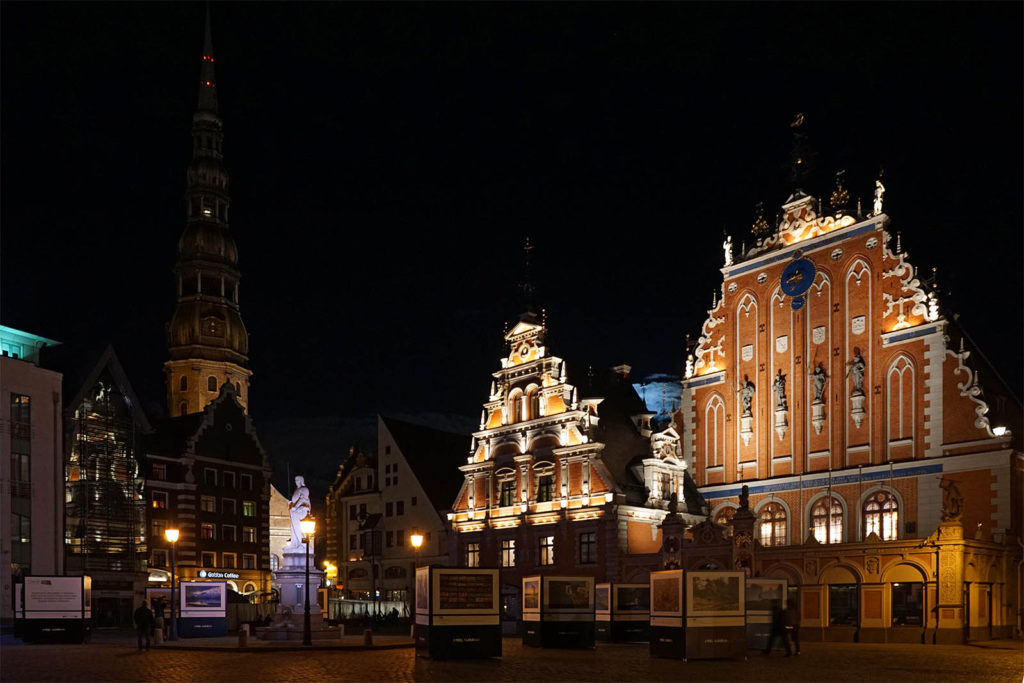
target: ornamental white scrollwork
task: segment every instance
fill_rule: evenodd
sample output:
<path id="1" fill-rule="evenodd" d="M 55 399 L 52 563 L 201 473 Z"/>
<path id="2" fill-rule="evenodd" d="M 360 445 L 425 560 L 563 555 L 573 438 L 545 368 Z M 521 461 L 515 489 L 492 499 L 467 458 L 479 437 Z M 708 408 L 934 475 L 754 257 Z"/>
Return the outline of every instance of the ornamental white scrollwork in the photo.
<path id="1" fill-rule="evenodd" d="M 973 425 L 977 428 L 985 430 L 986 434 L 991 437 L 995 436 L 991 429 L 986 413 L 990 410 L 988 404 L 980 398 L 983 389 L 979 386 L 977 373 L 964 363 L 970 355 L 970 351 L 964 349 L 964 343 L 961 337 L 959 352 L 947 350 L 947 353 L 957 359 L 958 364 L 954 371 L 954 376 L 963 372 L 966 376 L 964 382 L 956 384 L 961 397 L 967 397 L 976 404 L 975 408 L 976 418 Z"/>

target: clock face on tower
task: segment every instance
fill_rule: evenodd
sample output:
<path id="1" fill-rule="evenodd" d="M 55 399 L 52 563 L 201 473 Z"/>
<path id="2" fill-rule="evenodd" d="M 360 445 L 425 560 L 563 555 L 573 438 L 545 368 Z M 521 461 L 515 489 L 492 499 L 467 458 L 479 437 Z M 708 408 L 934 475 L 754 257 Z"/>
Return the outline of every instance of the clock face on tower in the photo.
<path id="1" fill-rule="evenodd" d="M 804 304 L 803 294 L 812 286 L 816 272 L 814 264 L 809 260 L 802 257 L 802 252 L 798 251 L 794 255 L 794 260 L 786 266 L 781 276 L 780 287 L 784 294 L 792 298 L 791 305 L 794 310 L 799 310 Z"/>

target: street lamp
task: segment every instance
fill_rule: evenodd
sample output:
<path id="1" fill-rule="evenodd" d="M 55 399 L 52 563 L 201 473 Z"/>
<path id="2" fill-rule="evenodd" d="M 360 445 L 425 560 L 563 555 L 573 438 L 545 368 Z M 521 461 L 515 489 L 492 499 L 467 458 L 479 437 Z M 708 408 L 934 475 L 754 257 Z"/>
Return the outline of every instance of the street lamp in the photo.
<path id="1" fill-rule="evenodd" d="M 171 581 L 170 627 L 169 640 L 173 641 L 177 640 L 177 620 L 175 614 L 175 607 L 176 603 L 175 596 L 175 577 L 176 560 L 175 553 L 176 543 L 179 538 L 179 530 L 176 528 L 169 528 L 165 530 L 165 538 L 171 545 L 171 568 L 172 572 Z"/>
<path id="2" fill-rule="evenodd" d="M 309 594 L 309 557 L 311 548 L 310 543 L 315 530 L 315 520 L 308 512 L 306 517 L 300 521 L 300 527 L 303 537 L 303 541 L 306 546 L 305 556 L 304 608 L 303 645 L 307 646 L 311 645 L 310 605 Z"/>
<path id="3" fill-rule="evenodd" d="M 414 561 L 413 584 L 413 615 L 415 618 L 415 607 L 418 597 L 415 592 L 416 584 L 416 570 L 418 567 L 418 558 L 419 550 L 423 542 L 424 538 L 423 534 L 419 532 L 418 528 L 414 527 L 410 536 L 410 542 L 414 549 L 415 557 Z"/>

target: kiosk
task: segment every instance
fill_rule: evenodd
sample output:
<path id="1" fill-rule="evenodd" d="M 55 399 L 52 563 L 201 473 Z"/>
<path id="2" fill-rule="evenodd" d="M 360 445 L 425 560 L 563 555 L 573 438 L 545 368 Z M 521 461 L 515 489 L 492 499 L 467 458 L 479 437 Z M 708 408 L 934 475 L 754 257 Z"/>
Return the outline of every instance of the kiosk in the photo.
<path id="1" fill-rule="evenodd" d="M 556 648 L 593 648 L 595 644 L 595 625 L 594 578 L 575 576 L 547 576 L 540 575 L 523 578 L 523 643 L 528 646 Z"/>
<path id="2" fill-rule="evenodd" d="M 29 642 L 49 640 L 80 643 L 88 640 L 91 628 L 91 576 L 25 576 L 23 582 L 16 587 L 15 614 L 16 620 L 21 623 L 16 626 L 17 636 Z"/>
<path id="3" fill-rule="evenodd" d="M 683 569 L 650 572 L 650 655 L 658 657 L 681 658 L 685 657 L 685 635 L 683 589 Z"/>
<path id="4" fill-rule="evenodd" d="M 595 638 L 600 641 L 623 642 L 648 642 L 650 629 L 650 584 L 632 584 L 602 583 L 595 586 Z"/>
<path id="5" fill-rule="evenodd" d="M 502 653 L 502 636 L 500 614 L 499 570 L 482 568 L 445 568 L 424 566 L 416 568 L 416 594 L 414 637 L 417 653 L 438 659 L 457 658 L 479 658 L 500 657 Z"/>
<path id="6" fill-rule="evenodd" d="M 747 642 L 745 613 L 746 575 L 745 571 L 688 571 L 684 574 L 686 615 L 685 634 L 685 659 L 741 658 L 746 656 Z"/>
<path id="7" fill-rule="evenodd" d="M 747 645 L 748 649 L 764 649 L 770 636 L 773 610 L 777 607 L 781 607 L 787 596 L 787 579 L 746 578 L 746 617 Z"/>
<path id="8" fill-rule="evenodd" d="M 205 637 L 222 636 L 227 634 L 227 625 L 226 582 L 192 581 L 183 581 L 178 584 L 180 589 L 179 602 L 179 615 L 177 626 L 179 637 Z"/>

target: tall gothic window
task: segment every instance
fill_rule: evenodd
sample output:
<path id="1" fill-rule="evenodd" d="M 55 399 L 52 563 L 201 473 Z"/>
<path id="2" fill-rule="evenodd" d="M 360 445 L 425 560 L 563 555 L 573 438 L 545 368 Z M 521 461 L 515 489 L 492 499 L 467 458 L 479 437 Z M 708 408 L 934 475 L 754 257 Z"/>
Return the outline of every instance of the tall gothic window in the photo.
<path id="1" fill-rule="evenodd" d="M 811 511 L 811 528 L 815 538 L 820 543 L 841 543 L 843 539 L 843 509 L 837 498 L 826 496 L 816 501 Z"/>
<path id="2" fill-rule="evenodd" d="M 772 502 L 765 505 L 760 511 L 760 541 L 763 546 L 777 546 L 785 544 L 787 523 L 785 508 L 780 503 Z"/>
<path id="3" fill-rule="evenodd" d="M 863 513 L 865 527 L 864 532 L 865 537 L 874 532 L 883 540 L 896 540 L 898 536 L 898 504 L 893 494 L 887 491 L 878 491 L 868 497 L 864 504 Z"/>

